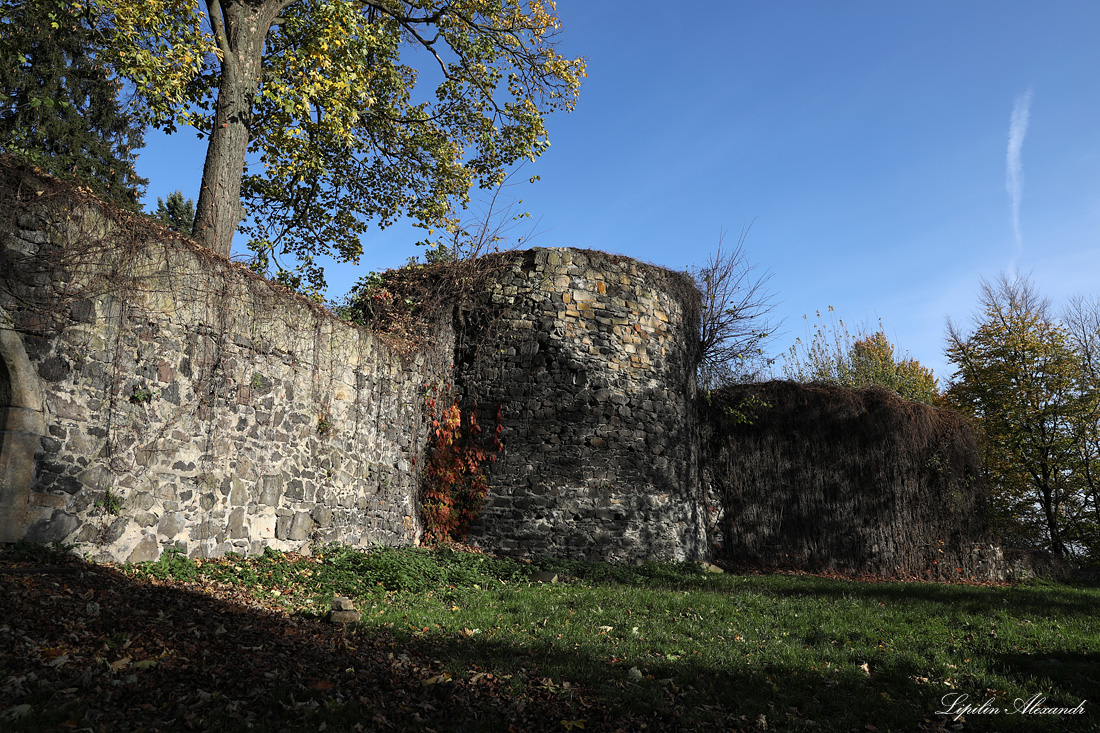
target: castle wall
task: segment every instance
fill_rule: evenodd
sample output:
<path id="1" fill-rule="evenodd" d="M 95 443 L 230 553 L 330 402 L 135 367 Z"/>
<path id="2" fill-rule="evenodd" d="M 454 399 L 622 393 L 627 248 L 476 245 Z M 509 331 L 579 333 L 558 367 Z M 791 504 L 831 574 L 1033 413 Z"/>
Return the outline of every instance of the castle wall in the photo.
<path id="1" fill-rule="evenodd" d="M 780 383 L 744 386 L 697 399 L 695 388 L 700 297 L 688 277 L 626 258 L 587 250 L 547 248 L 493 255 L 480 293 L 459 308 L 449 303 L 420 348 L 344 323 L 322 308 L 142 218 L 118 212 L 65 185 L 0 159 L 0 540 L 64 541 L 97 560 L 146 561 L 173 547 L 195 556 L 307 549 L 315 543 L 411 545 L 420 539 L 419 474 L 431 442 L 425 403 L 434 395 L 451 393 L 491 431 L 499 413 L 503 450 L 489 469 L 489 497 L 467 540 L 490 550 L 522 557 L 548 556 L 620 561 L 717 559 L 731 565 L 932 577 L 1002 577 L 1021 572 L 989 540 L 973 435 L 956 416 L 886 394 Z"/>
<path id="2" fill-rule="evenodd" d="M 3 187 L 23 200 L 8 203 L 11 219 L 0 222 L 0 328 L 22 346 L 44 395 L 43 423 L 31 471 L 4 481 L 4 504 L 20 509 L 7 495 L 25 500 L 22 534 L 35 542 L 64 541 L 98 559 L 148 561 L 173 546 L 193 556 L 305 547 L 312 542 L 409 544 L 418 538 L 416 459 L 425 441 L 422 391 L 450 362 L 453 340 L 446 328 L 420 353 L 400 354 L 370 333 L 343 323 L 321 308 L 140 218 L 113 213 L 52 180 L 24 175 Z"/>
<path id="3" fill-rule="evenodd" d="M 990 545 L 989 515 L 975 436 L 962 417 L 950 411 L 906 400 L 884 389 L 853 390 L 829 385 L 771 382 L 730 387 L 711 396 L 704 445 L 704 481 L 713 504 L 720 509 L 715 538 L 715 557 L 726 565 L 941 579 L 965 577 L 1001 577 L 1012 572 L 1000 550 Z"/>
<path id="4" fill-rule="evenodd" d="M 484 301 L 465 314 L 458 335 L 455 378 L 467 406 L 479 405 L 482 425 L 490 425 L 501 406 L 504 452 L 490 470 L 490 496 L 470 539 L 492 550 L 525 557 L 543 555 L 612 560 L 693 559 L 707 557 L 707 540 L 700 498 L 695 434 L 694 383 L 698 294 L 687 277 L 629 259 L 596 252 L 562 248 L 541 248 L 504 255 L 507 264 L 494 275 Z"/>

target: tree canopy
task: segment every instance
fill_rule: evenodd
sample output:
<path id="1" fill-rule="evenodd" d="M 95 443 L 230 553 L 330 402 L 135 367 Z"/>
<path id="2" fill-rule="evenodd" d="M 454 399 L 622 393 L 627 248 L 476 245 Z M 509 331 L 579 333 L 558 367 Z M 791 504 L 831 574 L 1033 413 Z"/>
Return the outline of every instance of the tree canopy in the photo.
<path id="1" fill-rule="evenodd" d="M 1100 465 L 1097 437 L 1100 406 L 1094 347 L 1100 340 L 1100 313 L 1081 301 L 1065 323 L 1057 318 L 1048 302 L 1028 278 L 1009 279 L 1003 276 L 994 283 L 983 282 L 974 330 L 968 334 L 953 324 L 949 324 L 947 357 L 958 370 L 946 394 L 949 403 L 974 417 L 981 428 L 984 440 L 985 466 L 993 496 L 997 522 L 1009 542 L 1047 549 L 1060 556 L 1086 554 L 1095 556 L 1100 547 L 1100 508 L 1095 477 Z"/>
<path id="2" fill-rule="evenodd" d="M 169 194 L 167 200 L 157 197 L 157 207 L 153 214 L 154 218 L 174 231 L 188 235 L 192 232 L 195 213 L 194 199 L 185 198 L 181 190 L 176 190 Z"/>
<path id="3" fill-rule="evenodd" d="M 886 335 L 881 323 L 878 330 L 872 333 L 861 331 L 853 335 L 841 319 L 835 319 L 832 324 L 815 325 L 815 331 L 806 344 L 799 338 L 783 357 L 782 375 L 795 381 L 829 383 L 853 388 L 884 387 L 908 399 L 933 404 L 939 395 L 938 382 L 932 371 L 908 355 L 895 355 L 895 348 Z"/>
<path id="4" fill-rule="evenodd" d="M 280 255 L 293 254 L 314 286 L 324 284 L 316 256 L 328 254 L 349 262 L 362 253 L 359 237 L 373 222 L 385 226 L 405 215 L 432 234 L 456 226 L 455 210 L 467 203 L 471 187 L 499 185 L 511 163 L 540 155 L 549 145 L 544 122 L 548 113 L 573 109 L 586 68 L 583 59 L 567 59 L 554 49 L 560 24 L 552 1 L 537 0 L 207 0 L 202 8 L 196 0 L 98 0 L 114 28 L 114 61 L 143 95 L 150 122 L 170 131 L 183 122 L 210 139 L 194 224 L 195 239 L 226 255 L 245 212 L 253 216 L 243 228 L 261 266 L 283 267 Z M 417 85 L 430 78 L 435 88 L 428 94 Z"/>
<path id="5" fill-rule="evenodd" d="M 51 174 L 77 182 L 112 203 L 136 211 L 147 181 L 134 173 L 135 152 L 143 143 L 143 128 L 123 111 L 117 97 L 121 85 L 110 73 L 102 55 L 103 34 L 95 16 L 82 6 L 62 0 L 0 0 L 0 149 L 28 160 Z"/>

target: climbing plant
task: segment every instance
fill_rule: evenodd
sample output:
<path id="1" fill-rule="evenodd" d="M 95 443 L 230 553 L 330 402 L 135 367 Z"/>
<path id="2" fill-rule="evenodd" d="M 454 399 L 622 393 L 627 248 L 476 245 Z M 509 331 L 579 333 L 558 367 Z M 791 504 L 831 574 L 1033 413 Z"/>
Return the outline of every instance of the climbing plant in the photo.
<path id="1" fill-rule="evenodd" d="M 464 412 L 455 399 L 448 399 L 450 385 L 445 385 L 442 390 L 436 385 L 427 392 L 426 401 L 430 435 L 422 481 L 421 515 L 423 520 L 426 540 L 431 544 L 460 540 L 465 537 L 481 509 L 488 491 L 487 467 L 494 462 L 502 448 L 502 407 L 497 407 L 495 427 L 485 441 L 479 420 L 477 405 Z"/>

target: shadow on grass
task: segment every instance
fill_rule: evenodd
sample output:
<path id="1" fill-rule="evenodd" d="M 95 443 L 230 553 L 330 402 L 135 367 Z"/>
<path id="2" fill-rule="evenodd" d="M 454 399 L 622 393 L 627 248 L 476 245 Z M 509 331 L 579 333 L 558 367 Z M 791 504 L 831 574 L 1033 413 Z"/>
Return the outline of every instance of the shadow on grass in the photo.
<path id="1" fill-rule="evenodd" d="M 642 566 L 607 565 L 575 561 L 544 559 L 535 562 L 534 567 L 580 579 L 591 585 L 643 587 L 658 587 L 684 591 L 736 592 L 745 590 L 785 597 L 832 597 L 840 599 L 860 598 L 899 603 L 923 602 L 946 605 L 963 612 L 980 613 L 1003 607 L 1040 616 L 1075 614 L 1091 615 L 1100 603 L 1100 583 L 1080 582 L 1072 585 L 1042 582 L 1005 586 L 981 586 L 937 582 L 847 579 L 808 575 L 763 575 L 713 574 L 697 571 L 689 564 L 682 567 L 650 563 Z"/>
<path id="2" fill-rule="evenodd" d="M 1095 698 L 1100 690 L 1100 652 L 1072 652 L 1061 650 L 1050 650 L 1039 653 L 1006 653 L 997 655 L 1007 675 L 1018 676 L 1045 677 L 1051 680 L 1057 689 L 1077 691 L 1082 694 Z"/>
<path id="3" fill-rule="evenodd" d="M 389 629 L 340 627 L 265 607 L 237 588 L 210 584 L 203 588 L 132 578 L 114 569 L 68 560 L 63 569 L 30 567 L 0 573 L 0 711 L 7 711 L 0 727 L 12 731 L 86 728 L 93 730 L 317 730 L 323 722 L 329 730 L 567 730 L 584 720 L 584 730 L 754 730 L 845 730 L 873 725 L 879 730 L 939 729 L 941 689 L 913 681 L 911 669 L 819 671 L 773 664 L 749 671 L 705 664 L 656 662 L 638 673 L 585 653 L 548 644 L 533 651 L 478 637 L 467 639 L 427 635 L 402 641 Z M 1051 721 L 1020 716 L 1009 721 L 972 716 L 966 730 L 1028 729 Z M 1087 718 L 1061 721 L 1060 730 L 1089 730 Z M 1096 659 L 1085 654 L 1084 670 L 1092 670 Z M 453 679 L 439 676 L 448 669 L 456 670 Z"/>
<path id="4" fill-rule="evenodd" d="M 1100 603 L 1100 589 L 1089 586 L 1039 585 L 1000 586 L 996 587 L 920 582 L 862 582 L 816 578 L 795 577 L 787 577 L 782 584 L 773 578 L 759 584 L 750 582 L 740 587 L 753 587 L 765 593 L 790 597 L 807 596 L 819 597 L 872 599 L 896 604 L 929 603 L 949 606 L 956 611 L 968 613 L 985 613 L 1004 608 L 1038 617 L 1073 615 L 1092 616 Z"/>

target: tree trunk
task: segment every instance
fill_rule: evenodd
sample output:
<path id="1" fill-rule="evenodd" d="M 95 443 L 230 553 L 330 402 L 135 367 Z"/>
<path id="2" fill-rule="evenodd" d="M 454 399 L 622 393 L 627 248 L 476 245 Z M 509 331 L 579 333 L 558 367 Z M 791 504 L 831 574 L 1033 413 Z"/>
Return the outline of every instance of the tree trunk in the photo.
<path id="1" fill-rule="evenodd" d="M 262 55 L 265 38 L 283 3 L 273 0 L 252 4 L 239 0 L 224 0 L 220 3 L 207 1 L 208 10 L 222 54 L 220 81 L 193 229 L 195 240 L 227 258 L 230 254 L 233 236 L 242 217 L 240 198 L 241 183 L 250 136 L 252 104 L 262 79 Z"/>
<path id="2" fill-rule="evenodd" d="M 1047 472 L 1044 467 L 1044 481 L 1040 489 L 1041 503 L 1050 539 L 1050 551 L 1058 557 L 1065 557 L 1066 551 L 1061 536 L 1061 530 L 1058 519 L 1058 508 L 1055 499 L 1055 493 L 1056 489 L 1052 488 Z"/>

